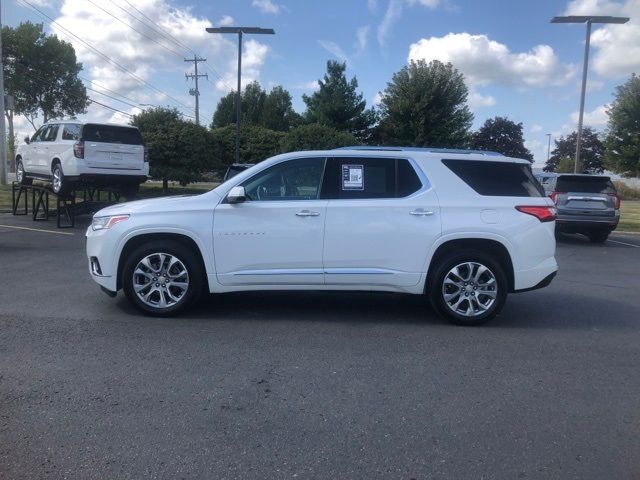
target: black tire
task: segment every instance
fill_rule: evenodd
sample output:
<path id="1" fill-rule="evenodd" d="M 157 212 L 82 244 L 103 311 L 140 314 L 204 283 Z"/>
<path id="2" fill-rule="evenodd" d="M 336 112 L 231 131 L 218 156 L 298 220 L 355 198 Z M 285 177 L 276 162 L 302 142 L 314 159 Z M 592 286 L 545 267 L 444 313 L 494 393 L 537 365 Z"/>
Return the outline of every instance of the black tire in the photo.
<path id="1" fill-rule="evenodd" d="M 24 168 L 24 165 L 21 159 L 16 160 L 16 180 L 19 184 L 24 185 L 31 185 L 33 181 L 33 179 L 27 176 L 27 174 Z M 20 169 L 22 173 L 21 178 L 20 177 Z"/>
<path id="2" fill-rule="evenodd" d="M 442 317 L 457 325 L 470 326 L 482 325 L 500 313 L 506 300 L 508 289 L 508 281 L 503 267 L 493 256 L 474 250 L 465 250 L 457 252 L 452 252 L 439 259 L 430 274 L 427 285 L 427 293 L 434 308 Z M 487 268 L 495 279 L 495 291 L 485 294 L 480 293 L 475 297 L 479 287 L 473 288 L 473 283 L 479 282 L 469 282 L 469 292 L 464 292 L 467 287 L 445 287 L 445 279 L 451 270 L 458 266 L 466 263 L 479 264 Z M 445 299 L 445 289 L 453 288 L 452 293 L 461 292 L 459 296 L 454 298 L 461 299 L 460 307 L 466 306 L 468 310 L 470 305 L 474 312 L 482 310 L 474 306 L 473 298 L 476 306 L 481 301 L 489 304 L 485 311 L 467 316 L 455 311 L 447 303 Z M 481 279 L 489 279 L 488 274 L 482 274 Z M 494 295 L 493 302 L 490 301 L 490 295 Z M 461 298 L 463 292 L 467 298 Z"/>
<path id="3" fill-rule="evenodd" d="M 138 247 L 128 255 L 124 262 L 121 278 L 124 292 L 129 301 L 145 313 L 160 317 L 167 317 L 175 315 L 197 302 L 203 290 L 205 274 L 200 260 L 196 254 L 179 242 L 171 241 L 153 241 Z M 168 254 L 179 260 L 186 269 L 188 284 L 186 290 L 174 304 L 160 308 L 144 302 L 135 291 L 134 283 L 138 278 L 134 280 L 134 270 L 144 258 L 155 255 Z M 150 295 L 149 302 L 153 303 L 156 298 L 156 303 L 160 303 L 160 294 L 164 299 L 171 298 L 167 294 L 157 290 L 158 284 L 156 283 L 148 290 L 141 290 L 143 295 L 148 293 L 156 287 L 156 293 Z M 164 274 L 158 273 L 157 279 L 165 278 Z M 165 287 L 165 291 L 173 287 Z"/>
<path id="4" fill-rule="evenodd" d="M 606 230 L 599 230 L 597 231 L 593 231 L 588 233 L 587 235 L 591 243 L 596 243 L 601 244 L 605 242 L 608 238 L 610 231 Z"/>
<path id="5" fill-rule="evenodd" d="M 60 196 L 64 196 L 69 194 L 71 190 L 71 187 L 65 177 L 60 163 L 55 163 L 52 168 L 52 182 L 51 187 L 54 193 Z M 59 183 L 58 185 L 57 178 L 59 178 Z"/>

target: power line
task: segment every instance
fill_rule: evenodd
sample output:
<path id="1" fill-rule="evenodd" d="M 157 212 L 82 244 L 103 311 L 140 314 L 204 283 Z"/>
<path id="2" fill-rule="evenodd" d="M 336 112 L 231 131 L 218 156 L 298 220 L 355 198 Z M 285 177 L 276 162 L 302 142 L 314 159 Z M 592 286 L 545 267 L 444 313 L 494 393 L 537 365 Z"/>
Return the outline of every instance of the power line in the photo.
<path id="1" fill-rule="evenodd" d="M 119 22 L 130 28 L 137 33 L 141 35 L 155 43 L 167 51 L 181 58 L 183 58 L 181 54 L 164 45 L 158 41 L 154 38 L 138 30 L 134 27 L 120 18 L 117 17 L 107 10 L 98 5 L 91 0 L 86 0 L 90 3 L 105 13 Z"/>
<path id="2" fill-rule="evenodd" d="M 57 26 L 78 40 L 110 63 L 116 66 L 141 83 L 164 95 L 171 100 L 184 108 L 190 108 L 190 107 L 171 96 L 167 93 L 151 84 L 137 75 L 96 48 L 64 27 L 40 10 L 27 0 L 17 0 L 20 2 L 28 6 L 41 16 L 47 18 L 52 24 Z M 193 118 L 192 116 L 184 114 L 188 117 Z"/>
<path id="3" fill-rule="evenodd" d="M 192 48 L 178 40 L 175 36 L 159 27 L 156 28 L 155 21 L 137 8 L 127 0 L 124 0 L 127 4 L 148 21 L 143 20 L 136 16 L 113 0 L 108 0 L 114 5 L 127 14 L 151 30 L 153 30 L 164 38 L 172 42 L 179 47 L 187 50 L 197 57 L 199 55 Z M 209 68 L 205 64 L 204 69 L 211 74 L 217 76 L 230 90 L 234 89 L 227 82 L 223 76 L 213 67 Z"/>

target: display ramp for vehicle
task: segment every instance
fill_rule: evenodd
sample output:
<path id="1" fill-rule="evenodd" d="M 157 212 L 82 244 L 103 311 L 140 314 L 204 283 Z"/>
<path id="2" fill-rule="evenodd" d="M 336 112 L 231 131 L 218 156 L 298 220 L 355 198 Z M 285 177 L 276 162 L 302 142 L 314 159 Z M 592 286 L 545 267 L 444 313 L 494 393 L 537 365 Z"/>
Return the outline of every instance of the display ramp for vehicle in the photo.
<path id="1" fill-rule="evenodd" d="M 121 195 L 118 191 L 107 188 L 85 187 L 76 189 L 64 195 L 54 193 L 50 186 L 38 185 L 23 185 L 17 182 L 12 182 L 12 215 L 31 215 L 34 221 L 47 221 L 51 216 L 55 215 L 58 228 L 75 228 L 76 215 L 92 214 L 105 207 L 119 202 Z M 51 208 L 50 197 L 55 197 L 55 211 Z"/>

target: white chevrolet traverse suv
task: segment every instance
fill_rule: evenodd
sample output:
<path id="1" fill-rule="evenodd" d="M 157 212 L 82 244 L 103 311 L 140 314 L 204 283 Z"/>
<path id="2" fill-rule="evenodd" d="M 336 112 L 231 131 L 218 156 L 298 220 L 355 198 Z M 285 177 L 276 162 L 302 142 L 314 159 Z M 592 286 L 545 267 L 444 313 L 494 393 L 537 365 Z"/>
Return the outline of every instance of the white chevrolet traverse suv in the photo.
<path id="1" fill-rule="evenodd" d="M 479 325 L 499 313 L 508 294 L 547 286 L 556 273 L 554 226 L 555 208 L 532 175 L 529 162 L 495 154 L 435 149 L 352 147 L 344 150 L 298 152 L 275 156 L 244 171 L 209 192 L 200 195 L 138 201 L 111 206 L 96 213 L 87 232 L 87 252 L 91 276 L 112 297 L 120 288 L 134 305 L 151 315 L 172 315 L 193 304 L 204 290 L 211 293 L 253 290 L 355 290 L 403 292 L 428 296 L 437 312 L 458 324 Z"/>
<path id="2" fill-rule="evenodd" d="M 75 121 L 51 121 L 39 128 L 31 138 L 25 138 L 25 143 L 19 146 L 16 153 L 16 180 L 22 184 L 31 184 L 33 179 L 50 181 L 52 190 L 57 194 L 65 195 L 79 184 L 113 188 L 120 191 L 128 198 L 135 196 L 141 183 L 147 180 L 150 165 L 145 160 L 145 152 L 141 135 L 137 128 L 129 126 L 91 123 L 82 123 Z"/>

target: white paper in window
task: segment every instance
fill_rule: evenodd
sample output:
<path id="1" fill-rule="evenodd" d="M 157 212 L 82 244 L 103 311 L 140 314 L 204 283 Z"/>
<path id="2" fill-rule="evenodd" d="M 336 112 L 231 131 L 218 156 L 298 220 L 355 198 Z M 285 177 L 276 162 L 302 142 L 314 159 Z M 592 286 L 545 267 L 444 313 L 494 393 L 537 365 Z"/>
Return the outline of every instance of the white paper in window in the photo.
<path id="1" fill-rule="evenodd" d="M 342 190 L 364 190 L 364 186 L 363 165 L 342 165 Z"/>

